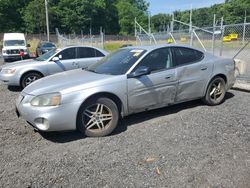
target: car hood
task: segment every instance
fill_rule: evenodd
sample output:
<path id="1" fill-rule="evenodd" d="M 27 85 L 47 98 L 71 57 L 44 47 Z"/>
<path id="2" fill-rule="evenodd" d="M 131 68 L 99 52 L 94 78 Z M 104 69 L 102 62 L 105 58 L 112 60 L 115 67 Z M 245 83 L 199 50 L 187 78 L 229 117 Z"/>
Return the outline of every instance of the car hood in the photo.
<path id="1" fill-rule="evenodd" d="M 1 68 L 9 69 L 10 68 L 15 68 L 25 66 L 30 66 L 30 64 L 39 63 L 43 62 L 41 61 L 37 61 L 32 59 L 28 59 L 28 60 L 17 61 L 15 62 L 6 64 L 1 66 Z"/>
<path id="2" fill-rule="evenodd" d="M 60 92 L 63 94 L 70 93 L 72 92 L 90 88 L 104 85 L 110 83 L 114 83 L 115 81 L 116 83 L 115 78 L 119 81 L 121 76 L 107 75 L 103 74 L 99 74 L 87 71 L 85 71 L 81 69 L 79 69 L 75 70 L 67 71 L 46 77 L 36 81 L 28 86 L 23 90 L 23 93 L 31 95 L 35 95 L 35 96 L 43 94 L 56 92 Z"/>

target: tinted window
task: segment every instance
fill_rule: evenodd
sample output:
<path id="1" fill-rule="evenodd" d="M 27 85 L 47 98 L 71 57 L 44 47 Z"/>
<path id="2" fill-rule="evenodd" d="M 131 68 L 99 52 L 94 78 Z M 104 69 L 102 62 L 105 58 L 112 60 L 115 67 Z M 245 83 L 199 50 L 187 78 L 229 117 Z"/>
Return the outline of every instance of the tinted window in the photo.
<path id="1" fill-rule="evenodd" d="M 76 49 L 74 48 L 68 48 L 66 49 L 65 49 L 58 54 L 57 57 L 59 57 L 61 55 L 62 58 L 60 58 L 61 60 L 74 59 L 76 58 Z"/>
<path id="2" fill-rule="evenodd" d="M 101 52 L 95 49 L 96 57 L 104 57 L 105 55 Z"/>
<path id="3" fill-rule="evenodd" d="M 102 74 L 106 74 L 117 75 L 125 74 L 134 64 L 146 51 L 141 49 L 121 49 L 105 57 L 99 61 L 95 64 L 90 66 L 87 70 L 90 71 Z"/>
<path id="4" fill-rule="evenodd" d="M 174 48 L 175 54 L 176 63 L 179 65 L 190 63 L 196 62 L 202 59 L 203 57 L 203 53 L 199 51 L 187 48 L 182 48 L 178 47 L 180 48 Z"/>
<path id="5" fill-rule="evenodd" d="M 79 48 L 78 49 L 78 58 L 86 58 L 95 57 L 95 50 L 92 48 L 81 47 Z"/>
<path id="6" fill-rule="evenodd" d="M 148 55 L 139 63 L 135 69 L 135 71 L 138 67 L 143 66 L 149 67 L 151 71 L 156 71 L 166 69 L 173 67 L 172 61 L 172 57 L 170 48 L 162 48 L 157 50 L 156 50 L 152 52 Z"/>

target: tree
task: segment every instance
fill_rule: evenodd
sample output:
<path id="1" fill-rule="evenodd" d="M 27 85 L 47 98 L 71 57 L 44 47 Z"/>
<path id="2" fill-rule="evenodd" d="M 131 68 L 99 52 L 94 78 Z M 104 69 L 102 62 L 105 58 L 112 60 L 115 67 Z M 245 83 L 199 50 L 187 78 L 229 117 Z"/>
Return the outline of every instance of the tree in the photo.
<path id="1" fill-rule="evenodd" d="M 170 27 L 170 22 L 172 18 L 171 19 L 171 15 L 167 14 L 156 14 L 158 15 L 154 15 L 152 18 L 152 21 L 153 31 L 159 32 L 162 31 L 166 31 L 168 27 L 169 25 Z"/>
<path id="2" fill-rule="evenodd" d="M 146 27 L 147 23 L 147 11 L 146 13 L 147 7 L 148 5 L 144 3 L 143 5 L 144 0 L 136 1 L 132 1 L 120 0 L 116 5 L 118 11 L 119 23 L 121 29 L 120 30 L 120 34 L 126 35 L 131 34 L 134 32 L 134 18 L 137 18 L 137 21 L 144 27 Z M 142 10 L 141 10 L 137 7 L 143 7 Z"/>
<path id="3" fill-rule="evenodd" d="M 24 8 L 23 8 L 21 12 L 22 14 L 22 19 L 24 20 L 25 30 L 26 32 L 31 33 L 41 33 L 45 32 L 46 28 L 45 13 L 45 9 L 44 0 L 33 0 Z"/>

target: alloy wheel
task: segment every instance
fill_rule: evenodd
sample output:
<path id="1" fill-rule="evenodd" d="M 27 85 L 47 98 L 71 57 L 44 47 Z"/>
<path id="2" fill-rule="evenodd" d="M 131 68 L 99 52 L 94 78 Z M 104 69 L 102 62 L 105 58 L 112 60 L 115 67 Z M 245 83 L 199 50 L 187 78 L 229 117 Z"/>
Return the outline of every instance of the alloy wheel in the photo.
<path id="1" fill-rule="evenodd" d="M 32 75 L 28 76 L 25 80 L 25 86 L 27 86 L 33 82 L 39 79 L 36 75 Z"/>
<path id="2" fill-rule="evenodd" d="M 83 115 L 84 117 L 84 124 L 86 129 L 88 130 L 97 131 L 101 131 L 109 126 L 113 118 L 113 115 L 111 109 L 105 105 L 103 104 L 97 103 L 95 104 L 90 106 L 86 108 Z"/>
<path id="3" fill-rule="evenodd" d="M 215 101 L 216 101 L 220 98 L 223 93 L 223 89 L 221 85 L 222 85 L 222 84 L 220 80 L 216 80 L 212 85 L 210 89 L 210 90 L 209 94 L 211 99 Z"/>

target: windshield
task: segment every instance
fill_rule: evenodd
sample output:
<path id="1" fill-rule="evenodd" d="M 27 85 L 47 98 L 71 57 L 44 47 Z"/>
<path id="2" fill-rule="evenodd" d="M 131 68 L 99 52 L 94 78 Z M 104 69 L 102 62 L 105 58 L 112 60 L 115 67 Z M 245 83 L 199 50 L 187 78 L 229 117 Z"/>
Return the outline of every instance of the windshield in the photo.
<path id="1" fill-rule="evenodd" d="M 131 67 L 146 51 L 147 50 L 139 49 L 121 49 L 105 57 L 96 63 L 88 67 L 86 70 L 97 73 L 101 74 L 120 75 L 125 74 Z"/>
<path id="2" fill-rule="evenodd" d="M 43 42 L 42 47 L 47 47 L 47 48 L 51 47 L 55 47 L 55 44 L 51 43 L 44 43 Z"/>
<path id="3" fill-rule="evenodd" d="M 57 50 L 55 49 L 53 49 L 44 54 L 35 59 L 35 60 L 39 61 L 43 61 L 47 60 L 57 52 Z"/>
<path id="4" fill-rule="evenodd" d="M 25 41 L 23 40 L 7 40 L 5 41 L 4 42 L 4 46 L 7 46 L 5 47 L 10 46 L 25 46 Z"/>

